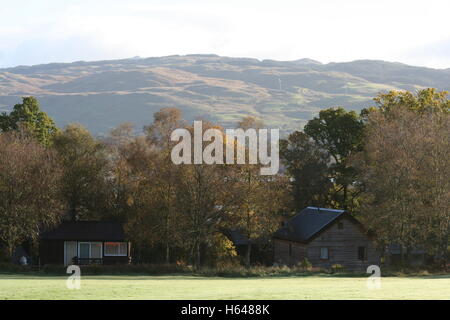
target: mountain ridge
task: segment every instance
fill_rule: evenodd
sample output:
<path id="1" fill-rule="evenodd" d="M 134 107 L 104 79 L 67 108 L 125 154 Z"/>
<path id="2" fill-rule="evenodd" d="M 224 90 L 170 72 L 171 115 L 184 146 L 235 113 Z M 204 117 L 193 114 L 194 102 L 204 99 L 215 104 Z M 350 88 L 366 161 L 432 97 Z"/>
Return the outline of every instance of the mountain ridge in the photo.
<path id="1" fill-rule="evenodd" d="M 42 63 L 31 65 L 19 65 L 11 67 L 0 67 L 0 72 L 4 72 L 7 70 L 12 70 L 18 68 L 30 68 L 43 66 L 60 65 L 85 64 L 111 62 L 120 62 L 130 60 L 162 59 L 166 58 L 185 57 L 210 57 L 230 59 L 249 60 L 254 60 L 259 62 L 270 61 L 292 63 L 325 65 L 348 64 L 359 62 L 375 62 L 406 66 L 409 67 L 427 69 L 439 71 L 450 71 L 450 68 L 435 68 L 423 66 L 419 66 L 397 61 L 390 61 L 378 59 L 359 59 L 348 61 L 335 62 L 335 61 L 324 63 L 314 59 L 306 58 L 301 58 L 293 60 L 284 60 L 262 59 L 247 57 L 240 57 L 222 56 L 215 54 L 188 54 L 184 55 L 175 55 L 159 56 L 147 57 L 135 56 L 126 58 L 99 60 L 80 60 L 69 62 L 58 62 Z"/>
<path id="2" fill-rule="evenodd" d="M 0 111 L 7 111 L 25 95 L 34 95 L 40 100 L 42 109 L 55 119 L 60 127 L 72 122 L 80 122 L 95 134 L 105 134 L 112 128 L 125 121 L 134 122 L 138 129 L 151 122 L 153 113 L 163 107 L 176 107 L 182 110 L 187 120 L 203 118 L 217 122 L 225 126 L 233 126 L 242 116 L 251 115 L 262 119 L 268 127 L 281 128 L 284 132 L 300 128 L 323 108 L 342 106 L 350 110 L 358 110 L 373 105 L 372 99 L 377 93 L 392 90 L 416 90 L 427 87 L 434 87 L 441 90 L 450 90 L 450 69 L 435 69 L 379 60 L 357 60 L 349 62 L 334 62 L 323 64 L 318 61 L 306 58 L 289 61 L 282 61 L 266 59 L 224 57 L 213 54 L 192 54 L 145 58 L 137 57 L 112 60 L 90 61 L 77 61 L 70 63 L 55 63 L 7 68 L 0 69 Z"/>

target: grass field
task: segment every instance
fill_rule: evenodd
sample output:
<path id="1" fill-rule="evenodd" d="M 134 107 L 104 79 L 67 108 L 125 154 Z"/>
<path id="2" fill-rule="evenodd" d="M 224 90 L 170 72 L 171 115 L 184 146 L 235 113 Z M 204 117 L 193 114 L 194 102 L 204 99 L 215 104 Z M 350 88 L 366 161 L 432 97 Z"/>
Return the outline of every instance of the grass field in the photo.
<path id="1" fill-rule="evenodd" d="M 375 290 L 369 290 L 366 285 L 367 278 L 361 277 L 334 277 L 329 275 L 300 277 L 236 278 L 212 278 L 189 276 L 85 276 L 81 278 L 81 288 L 77 290 L 69 290 L 66 286 L 66 277 L 53 276 L 5 275 L 0 274 L 0 299 L 176 299 L 180 300 L 185 299 L 450 299 L 450 276 L 396 277 L 381 278 L 381 289 Z"/>

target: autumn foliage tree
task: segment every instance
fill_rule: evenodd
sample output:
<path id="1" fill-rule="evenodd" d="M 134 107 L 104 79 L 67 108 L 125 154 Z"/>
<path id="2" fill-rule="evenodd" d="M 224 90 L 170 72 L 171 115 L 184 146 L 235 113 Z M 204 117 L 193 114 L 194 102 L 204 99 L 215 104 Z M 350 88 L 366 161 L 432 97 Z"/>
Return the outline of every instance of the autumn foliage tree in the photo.
<path id="1" fill-rule="evenodd" d="M 154 114 L 154 120 L 152 124 L 145 127 L 146 137 L 148 142 L 155 150 L 157 154 L 153 158 L 152 175 L 152 198 L 158 202 L 157 213 L 153 220 L 153 224 L 157 229 L 157 234 L 162 241 L 165 253 L 165 262 L 169 264 L 171 247 L 180 242 L 179 231 L 181 219 L 180 215 L 181 213 L 176 203 L 177 199 L 176 186 L 179 181 L 179 174 L 180 168 L 174 165 L 171 160 L 171 153 L 172 147 L 176 144 L 171 139 L 171 134 L 174 130 L 185 126 L 180 110 L 175 108 L 164 108 Z"/>
<path id="2" fill-rule="evenodd" d="M 247 240 L 245 253 L 243 261 L 246 266 L 251 266 L 251 255 L 253 244 L 260 240 L 267 240 L 274 231 L 279 227 L 281 219 L 280 215 L 288 210 L 288 203 L 289 185 L 287 177 L 278 175 L 260 175 L 261 164 L 249 164 L 250 151 L 248 146 L 246 150 L 247 164 L 242 164 L 230 165 L 227 172 L 227 180 L 233 192 L 229 194 L 232 198 L 229 209 L 229 221 L 233 229 L 239 231 Z M 245 117 L 238 123 L 238 127 L 244 130 L 251 129 L 262 129 L 264 125 L 262 121 L 256 119 L 251 117 Z M 228 143 L 240 143 L 237 141 L 228 141 Z"/>
<path id="3" fill-rule="evenodd" d="M 85 127 L 72 123 L 62 130 L 57 129 L 50 117 L 41 111 L 35 98 L 27 97 L 10 112 L 0 114 L 0 244 L 9 254 L 25 240 L 36 240 L 42 230 L 55 225 L 63 218 L 77 220 L 115 220 L 123 222 L 128 239 L 133 242 L 133 256 L 136 262 L 189 263 L 197 268 L 206 265 L 214 266 L 220 261 L 235 260 L 236 248 L 227 236 L 230 230 L 237 231 L 248 240 L 242 262 L 249 267 L 255 245 L 260 239 L 270 243 L 271 234 L 277 229 L 283 216 L 311 205 L 345 209 L 358 215 L 370 230 L 374 231 L 381 246 L 396 243 L 400 245 L 405 257 L 414 247 L 424 247 L 429 254 L 445 264 L 448 259 L 450 228 L 450 166 L 449 101 L 446 93 L 426 88 L 415 93 L 394 91 L 378 95 L 375 99 L 376 106 L 364 110 L 359 114 L 339 108 L 325 109 L 307 123 L 303 131 L 296 131 L 280 141 L 281 173 L 273 175 L 261 175 L 261 164 L 250 162 L 250 146 L 246 147 L 245 163 L 226 164 L 225 154 L 214 148 L 214 162 L 175 164 L 172 160 L 173 147 L 179 143 L 171 139 L 172 131 L 182 128 L 193 137 L 195 129 L 184 121 L 180 109 L 164 108 L 154 114 L 153 122 L 136 134 L 133 124 L 125 123 L 112 130 L 109 136 L 103 139 L 95 138 Z M 208 129 L 217 129 L 209 141 L 202 141 L 202 151 L 211 146 L 235 147 L 235 158 L 239 142 L 229 141 L 222 127 L 204 120 L 201 135 Z M 237 124 L 242 130 L 263 128 L 261 120 L 247 116 Z"/>
<path id="4" fill-rule="evenodd" d="M 369 112 L 364 150 L 354 161 L 359 170 L 359 177 L 365 188 L 364 201 L 361 213 L 367 224 L 377 232 L 378 239 L 382 244 L 396 243 L 401 246 L 403 259 L 409 254 L 412 248 L 425 247 L 430 255 L 446 262 L 450 229 L 450 213 L 449 209 L 450 197 L 450 136 L 449 132 L 450 120 L 448 111 L 449 101 L 445 98 L 446 93 L 429 89 L 420 91 L 415 95 L 408 92 L 392 92 L 380 95 L 375 99 L 378 108 Z"/>
<path id="5" fill-rule="evenodd" d="M 33 133 L 21 131 L 0 134 L 0 240 L 6 245 L 7 253 L 11 256 L 14 248 L 26 240 L 35 241 L 38 237 L 40 232 L 58 223 L 62 217 L 63 211 L 60 193 L 60 180 L 62 171 L 54 151 L 44 147 L 33 137 Z"/>
<path id="6" fill-rule="evenodd" d="M 108 162 L 108 155 L 106 151 L 105 145 L 93 137 L 86 128 L 78 124 L 70 124 L 63 130 L 54 137 L 54 148 L 57 152 L 59 161 L 63 169 L 62 186 L 62 191 L 67 207 L 68 215 L 72 220 L 93 218 L 99 219 L 102 215 L 105 209 L 105 193 L 108 189 L 106 185 L 109 171 Z"/>

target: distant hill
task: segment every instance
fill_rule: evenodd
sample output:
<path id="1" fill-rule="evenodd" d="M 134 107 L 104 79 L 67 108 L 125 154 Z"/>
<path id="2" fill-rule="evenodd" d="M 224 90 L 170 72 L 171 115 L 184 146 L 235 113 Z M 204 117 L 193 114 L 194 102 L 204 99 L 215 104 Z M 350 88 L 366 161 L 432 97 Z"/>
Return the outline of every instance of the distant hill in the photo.
<path id="1" fill-rule="evenodd" d="M 129 59 L 89 62 L 57 63 L 0 69 L 0 111 L 7 111 L 25 95 L 37 96 L 43 109 L 55 119 L 60 127 L 72 122 L 82 123 L 96 134 L 105 134 L 113 127 L 124 121 L 133 121 L 138 129 L 152 121 L 153 113 L 163 107 L 177 107 L 183 110 L 186 120 L 201 118 L 219 122 L 225 126 L 233 126 L 244 114 L 259 117 L 269 126 L 279 128 L 285 131 L 300 128 L 323 108 L 338 106 L 356 110 L 372 105 L 372 99 L 378 92 L 396 89 L 414 90 L 426 87 L 435 87 L 439 89 L 450 89 L 450 69 L 440 70 L 381 61 L 363 60 L 344 63 L 333 63 L 325 64 L 309 59 L 290 61 L 260 60 L 248 58 L 233 58 L 214 55 L 189 55 L 149 58 L 134 57 Z"/>

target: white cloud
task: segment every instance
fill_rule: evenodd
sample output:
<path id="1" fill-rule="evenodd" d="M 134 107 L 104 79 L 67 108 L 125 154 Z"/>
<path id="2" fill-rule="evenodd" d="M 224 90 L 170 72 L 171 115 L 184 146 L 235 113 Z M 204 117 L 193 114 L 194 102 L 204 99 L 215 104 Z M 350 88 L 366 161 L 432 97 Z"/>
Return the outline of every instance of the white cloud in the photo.
<path id="1" fill-rule="evenodd" d="M 450 37 L 450 26 L 447 17 L 450 7 L 450 2 L 443 0 L 378 1 L 372 2 L 356 0 L 338 1 L 333 0 L 261 1 L 191 1 L 94 1 L 80 0 L 69 6 L 59 1 L 45 1 L 33 2 L 24 9 L 22 1 L 18 0 L 15 5 L 9 5 L 8 12 L 3 12 L 6 18 L 0 21 L 0 66 L 7 66 L 62 61 L 108 59 L 135 56 L 157 56 L 173 54 L 204 53 L 286 60 L 308 57 L 325 62 L 361 59 L 380 59 L 438 67 L 450 67 L 450 59 L 434 50 L 432 45 Z"/>

